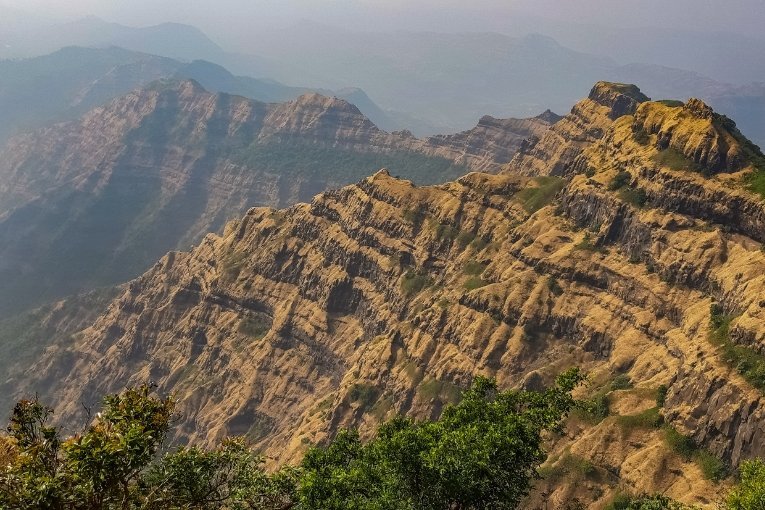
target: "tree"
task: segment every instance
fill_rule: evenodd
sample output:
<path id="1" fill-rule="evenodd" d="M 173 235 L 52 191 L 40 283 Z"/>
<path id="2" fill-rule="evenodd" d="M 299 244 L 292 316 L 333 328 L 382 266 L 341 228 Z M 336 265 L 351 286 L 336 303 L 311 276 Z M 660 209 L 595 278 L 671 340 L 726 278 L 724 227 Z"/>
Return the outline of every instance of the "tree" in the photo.
<path id="1" fill-rule="evenodd" d="M 739 485 L 732 490 L 728 498 L 728 507 L 732 510 L 765 510 L 765 461 L 758 459 L 743 462 L 740 467 L 740 474 L 741 480 Z"/>
<path id="2" fill-rule="evenodd" d="M 151 461 L 166 435 L 174 405 L 171 399 L 153 398 L 147 385 L 104 398 L 103 410 L 83 433 L 63 440 L 58 430 L 49 423 L 53 410 L 34 400 L 23 400 L 15 406 L 8 430 L 16 452 L 12 461 L 0 475 L 0 507 L 19 509 L 83 509 L 130 508 L 136 498 L 135 485 L 140 474 Z"/>
<path id="3" fill-rule="evenodd" d="M 498 391 L 495 381 L 479 377 L 457 406 L 447 406 L 440 420 L 419 422 L 398 417 L 382 426 L 376 438 L 363 446 L 355 432 L 345 431 L 327 446 L 314 448 L 308 452 L 301 467 L 304 473 L 298 490 L 302 509 L 414 509 L 421 510 L 515 508 L 528 492 L 536 469 L 546 456 L 542 447 L 542 431 L 556 429 L 575 403 L 569 392 L 583 379 L 577 370 L 572 370 L 560 377 L 555 387 L 543 393 L 524 391 Z"/>

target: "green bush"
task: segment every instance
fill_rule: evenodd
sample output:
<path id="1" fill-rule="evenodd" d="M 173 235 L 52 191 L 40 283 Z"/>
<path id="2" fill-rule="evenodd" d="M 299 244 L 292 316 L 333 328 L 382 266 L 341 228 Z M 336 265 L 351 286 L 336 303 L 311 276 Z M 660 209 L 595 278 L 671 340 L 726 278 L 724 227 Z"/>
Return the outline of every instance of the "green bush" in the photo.
<path id="1" fill-rule="evenodd" d="M 543 176 L 545 177 L 537 177 L 532 181 L 535 186 L 527 187 L 521 190 L 513 197 L 521 203 L 521 204 L 526 211 L 531 214 L 551 203 L 554 198 L 566 185 L 566 180 L 559 177 Z"/>
<path id="2" fill-rule="evenodd" d="M 469 275 L 477 276 L 481 274 L 485 271 L 488 266 L 486 264 L 471 260 L 464 265 L 463 272 L 464 274 Z"/>
<path id="3" fill-rule="evenodd" d="M 740 484 L 732 490 L 728 497 L 727 501 L 729 510 L 748 510 L 761 509 L 765 508 L 765 461 L 759 460 L 754 460 L 744 461 L 740 467 Z"/>
<path id="4" fill-rule="evenodd" d="M 612 179 L 609 184 L 608 189 L 611 191 L 615 191 L 620 189 L 628 184 L 632 179 L 632 175 L 627 171 L 619 171 Z"/>
<path id="5" fill-rule="evenodd" d="M 411 270 L 409 270 L 403 275 L 401 283 L 401 289 L 404 295 L 408 297 L 414 296 L 432 284 L 432 280 L 428 275 Z"/>
<path id="6" fill-rule="evenodd" d="M 632 383 L 630 378 L 625 374 L 619 374 L 611 381 L 610 386 L 610 390 L 621 390 L 628 389 L 632 387 Z"/>
<path id="7" fill-rule="evenodd" d="M 647 192 L 642 188 L 625 187 L 620 189 L 618 195 L 621 200 L 634 206 L 640 208 L 644 207 L 648 200 Z"/>
<path id="8" fill-rule="evenodd" d="M 663 408 L 665 404 L 668 389 L 666 385 L 661 385 L 657 388 L 656 401 L 658 408 Z"/>
<path id="9" fill-rule="evenodd" d="M 464 289 L 471 291 L 489 285 L 490 282 L 484 280 L 479 277 L 471 277 L 466 280 L 463 285 Z"/>
<path id="10" fill-rule="evenodd" d="M 616 417 L 617 423 L 624 429 L 628 431 L 636 429 L 647 429 L 660 427 L 663 422 L 663 420 L 658 407 L 654 407 L 633 415 L 621 415 Z"/>

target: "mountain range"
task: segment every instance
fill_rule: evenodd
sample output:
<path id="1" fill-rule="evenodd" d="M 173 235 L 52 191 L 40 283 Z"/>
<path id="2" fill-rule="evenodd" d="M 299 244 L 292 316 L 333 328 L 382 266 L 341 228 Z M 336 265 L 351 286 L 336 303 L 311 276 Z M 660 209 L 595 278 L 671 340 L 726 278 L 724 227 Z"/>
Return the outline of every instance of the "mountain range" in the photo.
<path id="1" fill-rule="evenodd" d="M 308 200 L 321 191 L 354 182 L 383 167 L 423 184 L 452 180 L 470 169 L 496 171 L 511 159 L 525 138 L 538 137 L 558 118 L 550 112 L 528 120 L 501 120 L 485 117 L 471 132 L 419 140 L 407 132 L 388 133 L 379 129 L 354 106 L 344 100 L 311 93 L 285 103 L 266 103 L 228 94 L 207 92 L 196 80 L 158 81 L 89 111 L 77 120 L 60 123 L 10 139 L 0 156 L 0 277 L 4 283 L 0 296 L 0 315 L 90 288 L 118 283 L 139 275 L 168 250 L 187 248 L 253 206 L 281 207 Z"/>
<path id="2" fill-rule="evenodd" d="M 308 445 L 333 436 L 340 427 L 358 427 L 367 438 L 381 420 L 399 412 L 422 418 L 436 416 L 477 373 L 495 377 L 503 387 L 544 388 L 564 369 L 576 365 L 589 372 L 589 383 L 575 395 L 587 404 L 569 418 L 564 431 L 548 439 L 549 456 L 528 506 L 580 504 L 601 508 L 620 493 L 661 493 L 687 503 L 714 506 L 729 471 L 745 459 L 764 455 L 762 397 L 764 359 L 758 347 L 765 339 L 764 254 L 765 227 L 765 156 L 727 119 L 696 98 L 683 103 L 651 101 L 635 86 L 601 82 L 564 117 L 519 145 L 513 160 L 490 172 L 473 172 L 445 184 L 422 186 L 384 171 L 287 208 L 256 207 L 188 251 L 168 253 L 143 275 L 108 293 L 85 295 L 37 311 L 33 320 L 47 339 L 27 335 L 30 362 L 11 369 L 3 395 L 38 390 L 66 417 L 77 416 L 100 395 L 151 379 L 178 398 L 180 425 L 175 441 L 203 444 L 230 434 L 247 436 L 274 462 L 298 459 Z M 290 139 L 306 125 L 286 121 L 307 116 L 283 114 L 322 102 L 313 95 L 264 115 L 284 120 L 264 123 L 259 136 Z M 191 81 L 170 87 L 168 94 L 222 103 L 241 122 L 247 100 L 204 95 Z M 124 106 L 166 93 L 152 88 L 112 104 Z M 197 135 L 198 122 L 186 121 L 184 130 L 162 129 L 182 140 Z M 138 136 L 137 161 L 157 151 Z M 230 122 L 215 122 L 218 132 L 237 132 Z"/>

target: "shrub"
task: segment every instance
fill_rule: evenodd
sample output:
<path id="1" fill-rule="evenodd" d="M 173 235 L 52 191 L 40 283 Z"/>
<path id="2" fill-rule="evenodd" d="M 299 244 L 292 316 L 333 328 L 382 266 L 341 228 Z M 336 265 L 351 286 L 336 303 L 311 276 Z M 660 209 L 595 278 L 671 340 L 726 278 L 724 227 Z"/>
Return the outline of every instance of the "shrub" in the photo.
<path id="1" fill-rule="evenodd" d="M 668 390 L 667 385 L 660 385 L 657 389 L 656 400 L 657 406 L 660 408 L 664 407 Z"/>
<path id="2" fill-rule="evenodd" d="M 633 415 L 621 415 L 616 418 L 617 423 L 623 428 L 628 431 L 635 429 L 645 429 L 656 428 L 662 425 L 663 420 L 658 407 L 654 407 Z"/>
<path id="3" fill-rule="evenodd" d="M 476 276 L 481 274 L 487 269 L 487 264 L 482 263 L 472 260 L 465 264 L 463 269 L 463 273 L 467 275 L 472 275 Z"/>
<path id="4" fill-rule="evenodd" d="M 464 282 L 463 286 L 466 290 L 471 291 L 489 285 L 490 282 L 484 280 L 479 277 L 471 277 Z"/>
<path id="5" fill-rule="evenodd" d="M 647 194 L 643 188 L 624 187 L 620 190 L 618 195 L 623 201 L 628 203 L 636 207 L 641 208 L 645 206 L 648 200 Z"/>
<path id="6" fill-rule="evenodd" d="M 632 179 L 632 175 L 627 171 L 619 171 L 613 178 L 609 184 L 608 189 L 611 191 L 615 191 L 620 189 L 629 183 Z"/>
<path id="7" fill-rule="evenodd" d="M 765 462 L 762 460 L 751 460 L 742 462 L 740 469 L 740 484 L 731 491 L 727 501 L 729 510 L 748 510 L 765 508 Z"/>
<path id="8" fill-rule="evenodd" d="M 425 274 L 420 273 L 412 270 L 409 270 L 403 275 L 401 283 L 401 289 L 404 295 L 408 297 L 414 296 L 432 284 L 431 278 Z"/>
<path id="9" fill-rule="evenodd" d="M 621 390 L 628 389 L 632 387 L 632 383 L 630 378 L 625 374 L 619 374 L 611 381 L 610 388 L 612 390 Z"/>
<path id="10" fill-rule="evenodd" d="M 513 197 L 520 202 L 524 208 L 530 215 L 552 202 L 557 193 L 565 187 L 566 180 L 558 177 L 545 176 L 533 179 L 534 186 L 528 187 L 521 190 Z"/>

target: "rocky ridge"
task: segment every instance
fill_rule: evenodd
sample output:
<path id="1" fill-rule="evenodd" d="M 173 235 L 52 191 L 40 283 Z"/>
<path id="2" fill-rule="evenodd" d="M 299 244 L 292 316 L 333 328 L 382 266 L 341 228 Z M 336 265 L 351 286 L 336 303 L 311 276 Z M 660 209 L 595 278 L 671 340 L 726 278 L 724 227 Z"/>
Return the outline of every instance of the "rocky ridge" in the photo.
<path id="1" fill-rule="evenodd" d="M 50 346 L 21 385 L 53 397 L 64 415 L 76 415 L 82 402 L 93 403 L 99 395 L 150 379 L 178 395 L 182 417 L 177 440 L 204 443 L 229 434 L 247 434 L 274 462 L 295 460 L 309 444 L 333 435 L 340 427 L 357 426 L 368 436 L 382 419 L 397 413 L 434 417 L 478 373 L 496 377 L 502 386 L 541 387 L 568 366 L 581 366 L 590 373 L 590 384 L 577 395 L 588 400 L 602 394 L 608 404 L 605 416 L 572 415 L 563 434 L 550 438 L 551 457 L 529 506 L 545 501 L 562 507 L 574 498 L 600 509 L 618 492 L 659 492 L 683 501 L 712 507 L 723 490 L 705 477 L 700 465 L 667 447 L 664 431 L 641 419 L 645 412 L 663 416 L 666 425 L 692 438 L 702 451 L 734 467 L 744 458 L 764 455 L 762 394 L 752 376 L 729 362 L 721 347 L 710 340 L 710 310 L 725 316 L 730 325 L 726 342 L 761 353 L 765 342 L 763 198 L 749 189 L 750 178 L 760 172 L 758 154 L 719 150 L 722 141 L 742 140 L 734 125 L 724 122 L 719 142 L 709 136 L 709 123 L 696 121 L 697 103 L 675 106 L 647 101 L 635 88 L 599 82 L 591 94 L 499 174 L 471 173 L 451 183 L 422 187 L 382 171 L 351 186 L 326 192 L 288 209 L 255 208 L 188 252 L 171 252 L 125 290 L 94 323 L 69 341 Z M 719 166 L 721 153 L 745 155 L 735 166 Z M 662 141 L 669 125 L 684 149 Z M 663 407 L 656 409 L 657 395 L 666 387 Z"/>
<path id="2" fill-rule="evenodd" d="M 225 222 L 242 214 L 252 205 L 283 206 L 308 200 L 323 190 L 353 182 L 384 165 L 419 182 L 431 183 L 452 179 L 474 166 L 497 171 L 507 155 L 492 160 L 476 133 L 461 150 L 457 140 L 444 147 L 401 134 L 382 132 L 354 106 L 342 100 L 309 93 L 292 102 L 267 104 L 235 96 L 208 93 L 193 80 L 162 82 L 135 91 L 89 112 L 76 121 L 56 125 L 12 139 L 0 156 L 0 276 L 6 284 L 0 295 L 0 315 L 95 286 L 113 284 L 137 276 L 168 250 L 188 248 L 208 232 L 219 232 Z M 551 122 L 542 118 L 495 126 L 486 144 L 498 139 L 517 146 L 530 130 L 545 131 Z"/>

